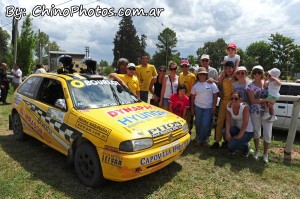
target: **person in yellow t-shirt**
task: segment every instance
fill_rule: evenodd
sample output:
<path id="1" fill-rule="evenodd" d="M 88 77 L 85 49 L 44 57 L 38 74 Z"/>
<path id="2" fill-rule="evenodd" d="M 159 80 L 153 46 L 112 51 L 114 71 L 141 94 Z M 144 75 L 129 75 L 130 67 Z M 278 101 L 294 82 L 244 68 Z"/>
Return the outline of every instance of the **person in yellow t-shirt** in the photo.
<path id="1" fill-rule="evenodd" d="M 148 103 L 148 99 L 149 87 L 152 80 L 152 78 L 156 77 L 157 76 L 157 72 L 155 66 L 150 64 L 148 64 L 148 56 L 146 55 L 142 55 L 140 61 L 141 59 L 141 65 L 138 65 L 136 68 L 136 75 L 139 81 L 140 87 L 140 99 L 145 102 Z"/>
<path id="2" fill-rule="evenodd" d="M 127 74 L 121 74 L 111 73 L 109 76 L 109 77 L 114 79 L 124 85 L 128 87 L 133 93 L 137 95 L 138 98 L 140 98 L 140 89 L 139 82 L 137 78 L 134 74 L 136 69 L 136 67 L 134 63 L 129 63 L 127 66 Z"/>
<path id="3" fill-rule="evenodd" d="M 186 87 L 186 94 L 189 98 L 191 101 L 191 89 L 195 83 L 196 79 L 196 77 L 193 73 L 189 72 L 189 67 L 190 65 L 188 60 L 186 59 L 182 59 L 180 64 L 182 71 L 179 76 L 179 84 L 184 84 Z M 190 134 L 193 127 L 193 117 L 189 108 L 186 113 L 186 118 L 188 125 Z"/>

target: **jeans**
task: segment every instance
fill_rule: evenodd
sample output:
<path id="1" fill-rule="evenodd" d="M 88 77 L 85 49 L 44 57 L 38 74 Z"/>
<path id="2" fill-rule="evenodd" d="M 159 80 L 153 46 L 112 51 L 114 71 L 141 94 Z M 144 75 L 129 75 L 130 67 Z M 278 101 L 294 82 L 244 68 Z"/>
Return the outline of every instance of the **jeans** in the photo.
<path id="1" fill-rule="evenodd" d="M 145 102 L 148 103 L 148 91 L 140 91 L 140 99 Z"/>
<path id="2" fill-rule="evenodd" d="M 243 152 L 248 153 L 250 149 L 249 146 L 249 142 L 254 136 L 254 132 L 249 132 L 245 131 L 243 135 L 240 139 L 232 139 L 228 144 L 228 148 L 232 150 L 238 150 Z M 239 134 L 240 130 L 238 127 L 234 126 L 233 125 L 230 129 L 230 133 L 231 137 L 232 137 Z M 226 140 L 226 131 L 223 131 L 223 139 Z"/>
<path id="3" fill-rule="evenodd" d="M 207 109 L 195 106 L 195 114 L 196 132 L 196 139 L 201 142 L 206 142 L 206 141 L 209 136 L 209 131 L 211 128 L 211 108 L 207 108 Z"/>

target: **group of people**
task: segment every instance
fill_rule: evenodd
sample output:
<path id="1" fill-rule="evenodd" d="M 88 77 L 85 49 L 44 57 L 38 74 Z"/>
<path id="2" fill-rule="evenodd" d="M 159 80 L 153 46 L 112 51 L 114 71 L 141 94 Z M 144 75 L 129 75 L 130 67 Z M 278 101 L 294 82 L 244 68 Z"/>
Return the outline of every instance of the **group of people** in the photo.
<path id="1" fill-rule="evenodd" d="M 149 91 L 152 95 L 151 104 L 166 109 L 187 120 L 190 133 L 195 122 L 196 130 L 196 141 L 195 146 L 199 147 L 208 146 L 210 136 L 212 129 L 212 118 L 218 111 L 213 145 L 212 143 L 211 148 L 227 148 L 226 152 L 232 155 L 236 151 L 241 151 L 243 156 L 248 156 L 250 149 L 250 139 L 254 139 L 255 148 L 253 156 L 256 160 L 260 156 L 259 151 L 259 140 L 263 128 L 263 133 L 264 147 L 262 156 L 264 161 L 268 163 L 268 151 L 271 140 L 273 122 L 277 119 L 274 112 L 273 105 L 279 98 L 279 92 L 281 83 L 279 78 L 280 74 L 280 69 L 274 68 L 266 72 L 263 67 L 259 65 L 253 67 L 249 79 L 247 68 L 243 66 L 239 66 L 240 62 L 240 57 L 237 53 L 237 46 L 234 44 L 229 44 L 226 50 L 227 54 L 224 58 L 224 66 L 222 72 L 218 73 L 216 69 L 210 66 L 210 55 L 204 54 L 198 59 L 200 67 L 193 73 L 189 69 L 190 65 L 187 59 L 182 59 L 180 65 L 172 61 L 169 62 L 168 67 L 164 66 L 160 66 L 157 73 L 155 66 L 148 63 L 148 59 L 147 55 L 141 55 L 141 64 L 136 66 L 123 57 L 117 62 L 118 70 L 109 76 L 127 85 L 143 102 L 148 102 L 148 97 Z M 180 66 L 182 72 L 178 76 L 176 72 Z M 217 111 L 218 97 L 220 98 L 218 109 Z M 170 72 L 167 76 L 167 68 Z"/>
<path id="2" fill-rule="evenodd" d="M 6 63 L 1 63 L 0 72 L 0 80 L 1 96 L 1 100 L 4 105 L 6 105 L 8 104 L 6 100 L 7 100 L 7 96 L 9 89 L 10 81 L 14 89 L 15 91 L 22 82 L 22 72 L 19 65 L 15 63 L 12 70 L 11 71 L 12 78 L 11 82 L 10 80 L 7 75 L 7 69 L 8 67 Z"/>

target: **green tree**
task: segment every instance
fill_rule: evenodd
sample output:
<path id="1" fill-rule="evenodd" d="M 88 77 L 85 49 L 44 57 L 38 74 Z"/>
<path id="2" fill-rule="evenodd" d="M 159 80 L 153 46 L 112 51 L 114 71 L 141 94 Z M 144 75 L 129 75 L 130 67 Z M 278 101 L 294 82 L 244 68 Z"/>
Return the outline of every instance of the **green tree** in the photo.
<path id="1" fill-rule="evenodd" d="M 27 15 L 24 21 L 23 21 L 21 33 L 20 37 L 18 39 L 18 45 L 17 50 L 18 48 L 17 57 L 17 61 L 19 64 L 24 75 L 28 75 L 32 69 L 34 64 L 34 52 L 36 41 L 36 36 L 34 32 L 31 27 L 32 24 L 31 21 L 30 15 Z"/>
<path id="2" fill-rule="evenodd" d="M 284 36 L 278 33 L 274 34 L 270 34 L 272 35 L 269 37 L 269 43 L 272 53 L 274 57 L 274 67 L 280 68 L 284 68 L 285 69 L 281 71 L 285 73 L 284 76 L 290 76 L 289 72 L 291 68 L 295 63 L 295 59 L 294 57 L 295 51 L 297 47 L 294 43 L 294 39 L 288 37 L 284 37 Z"/>
<path id="3" fill-rule="evenodd" d="M 140 41 L 141 49 L 141 54 L 147 54 L 146 49 L 147 45 L 146 40 L 147 40 L 147 36 L 144 34 L 142 34 L 141 37 L 141 43 Z"/>
<path id="4" fill-rule="evenodd" d="M 219 38 L 214 42 L 206 42 L 202 48 L 200 46 L 196 52 L 198 56 L 201 56 L 203 54 L 208 54 L 210 57 L 211 62 L 211 66 L 217 69 L 217 70 L 221 68 L 222 68 L 225 54 L 226 56 L 226 51 L 227 45 L 224 39 L 223 38 Z"/>
<path id="5" fill-rule="evenodd" d="M 3 30 L 0 26 L 0 62 L 8 62 L 9 60 L 9 42 L 10 36 L 7 31 Z"/>
<path id="6" fill-rule="evenodd" d="M 99 64 L 100 67 L 105 67 L 109 66 L 108 62 L 106 60 L 102 60 L 102 58 Z"/>
<path id="7" fill-rule="evenodd" d="M 188 57 L 187 58 L 191 66 L 195 66 L 193 65 L 198 64 L 198 62 L 197 57 L 196 57 L 193 55 L 188 55 Z"/>
<path id="8" fill-rule="evenodd" d="M 119 29 L 116 34 L 113 42 L 114 44 L 113 53 L 114 57 L 114 61 L 113 65 L 116 66 L 116 64 L 117 60 L 121 57 L 127 58 L 130 62 L 137 64 L 138 60 L 141 55 L 141 51 L 142 49 L 139 37 L 137 35 L 136 29 L 133 24 L 132 18 L 130 17 L 124 16 L 121 20 L 119 24 Z"/>
<path id="9" fill-rule="evenodd" d="M 38 63 L 44 64 L 43 61 L 44 55 L 46 54 L 45 49 L 45 48 L 48 44 L 49 40 L 49 36 L 45 33 L 44 32 L 40 32 L 37 34 L 36 41 L 35 54 L 38 58 Z"/>
<path id="10" fill-rule="evenodd" d="M 253 65 L 258 65 L 258 64 L 264 67 L 265 70 L 268 70 L 273 67 L 272 64 L 274 61 L 274 57 L 272 56 L 272 52 L 269 44 L 265 41 L 260 41 L 252 43 L 246 48 L 246 55 L 245 65 L 251 67 L 247 69 L 251 69 Z"/>
<path id="11" fill-rule="evenodd" d="M 154 65 L 158 66 L 163 65 L 167 65 L 167 64 L 170 60 L 174 61 L 178 63 L 180 60 L 180 54 L 175 48 L 177 44 L 177 41 L 176 32 L 169 28 L 165 28 L 158 36 L 158 43 L 156 44 L 158 51 L 157 50 L 153 56 L 153 61 Z"/>

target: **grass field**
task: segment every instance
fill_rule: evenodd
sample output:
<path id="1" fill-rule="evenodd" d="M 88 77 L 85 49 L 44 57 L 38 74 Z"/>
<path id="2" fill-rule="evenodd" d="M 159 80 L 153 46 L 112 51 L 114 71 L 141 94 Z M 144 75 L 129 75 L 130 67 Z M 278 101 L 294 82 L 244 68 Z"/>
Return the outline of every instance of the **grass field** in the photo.
<path id="1" fill-rule="evenodd" d="M 250 156 L 247 158 L 243 158 L 238 154 L 231 156 L 224 155 L 222 149 L 212 150 L 208 148 L 195 148 L 193 140 L 178 160 L 165 168 L 157 172 L 139 179 L 121 183 L 108 181 L 105 185 L 97 189 L 91 189 L 86 187 L 80 183 L 76 175 L 75 169 L 65 167 L 65 157 L 59 153 L 45 146 L 33 138 L 23 142 L 14 140 L 12 132 L 8 130 L 8 122 L 9 106 L 0 105 L 0 198 L 122 198 L 186 198 L 296 198 L 300 198 L 300 160 L 299 156 L 300 148 L 300 133 L 296 137 L 295 144 L 293 147 L 294 152 L 291 161 L 284 160 L 282 150 L 286 140 L 287 132 L 273 131 L 274 138 L 271 145 L 270 162 L 265 165 L 261 159 L 257 161 Z"/>

